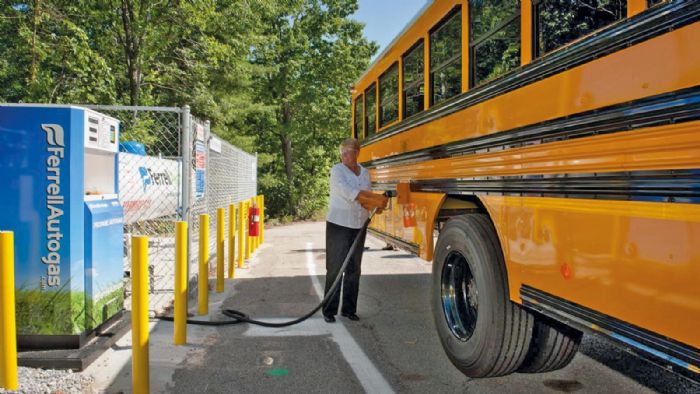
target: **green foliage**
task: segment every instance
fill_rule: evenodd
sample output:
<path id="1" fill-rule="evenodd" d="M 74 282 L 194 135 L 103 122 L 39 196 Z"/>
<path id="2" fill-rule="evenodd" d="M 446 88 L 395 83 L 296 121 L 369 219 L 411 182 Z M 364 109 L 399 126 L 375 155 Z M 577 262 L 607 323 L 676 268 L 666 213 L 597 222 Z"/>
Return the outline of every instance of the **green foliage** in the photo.
<path id="1" fill-rule="evenodd" d="M 93 49 L 86 33 L 60 8 L 50 2 L 44 3 L 37 9 L 30 6 L 20 8 L 6 3 L 1 6 L 3 16 L 0 20 L 0 31 L 4 39 L 0 42 L 0 58 L 4 59 L 0 64 L 0 98 L 12 102 L 83 103 L 99 102 L 108 104 L 114 102 L 115 80 L 111 69 L 101 54 Z"/>
<path id="2" fill-rule="evenodd" d="M 538 51 L 543 54 L 562 46 L 596 30 L 625 17 L 627 12 L 627 1 L 623 0 L 581 0 L 572 2 L 567 0 L 549 0 L 540 4 L 537 11 L 539 24 Z"/>
<path id="3" fill-rule="evenodd" d="M 87 300 L 86 313 L 86 329 L 92 329 L 97 327 L 103 323 L 123 309 L 124 301 L 124 288 L 118 285 L 115 289 L 101 296 L 97 299 L 91 300 Z"/>
<path id="4" fill-rule="evenodd" d="M 189 104 L 198 118 L 211 120 L 213 133 L 247 151 L 259 153 L 259 182 L 270 216 L 310 218 L 325 208 L 328 192 L 328 170 L 337 159 L 337 144 L 350 133 L 350 95 L 348 89 L 366 67 L 377 46 L 363 38 L 361 24 L 349 18 L 358 8 L 357 0 L 232 0 L 164 1 L 140 0 L 38 0 L 30 2 L 3 2 L 0 6 L 0 101 L 17 102 L 107 104 L 174 106 Z M 122 138 L 140 141 L 150 147 L 159 145 L 152 118 L 139 117 Z"/>
<path id="5" fill-rule="evenodd" d="M 270 210 L 272 216 L 289 215 L 303 219 L 309 218 L 325 206 L 328 193 L 328 169 L 337 159 L 337 144 L 349 135 L 350 113 L 349 87 L 359 76 L 378 47 L 362 37 L 362 25 L 349 18 L 357 9 L 357 2 L 353 0 L 289 0 L 279 5 L 268 14 L 263 33 L 271 39 L 252 47 L 251 61 L 263 71 L 253 77 L 253 86 L 257 98 L 266 106 L 251 122 L 258 125 L 253 132 L 257 137 L 259 151 L 274 156 L 275 160 L 270 165 L 260 169 L 262 192 L 271 199 Z"/>
<path id="6" fill-rule="evenodd" d="M 57 291 L 42 291 L 38 289 L 19 289 L 15 291 L 16 309 L 17 313 L 16 320 L 18 334 L 69 335 L 82 333 L 85 329 L 85 310 L 86 306 L 84 292 L 73 292 L 64 287 Z"/>

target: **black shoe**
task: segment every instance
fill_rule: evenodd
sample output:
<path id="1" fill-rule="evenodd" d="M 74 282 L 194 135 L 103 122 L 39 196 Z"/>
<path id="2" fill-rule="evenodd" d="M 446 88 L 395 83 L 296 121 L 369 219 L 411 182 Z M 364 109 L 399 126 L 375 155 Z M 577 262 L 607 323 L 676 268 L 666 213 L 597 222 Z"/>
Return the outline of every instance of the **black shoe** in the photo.
<path id="1" fill-rule="evenodd" d="M 325 322 L 330 323 L 334 323 L 336 321 L 334 316 L 328 316 L 324 315 L 324 318 Z"/>
<path id="2" fill-rule="evenodd" d="M 359 316 L 353 313 L 341 313 L 342 316 L 348 318 L 349 320 L 356 321 L 360 320 Z"/>

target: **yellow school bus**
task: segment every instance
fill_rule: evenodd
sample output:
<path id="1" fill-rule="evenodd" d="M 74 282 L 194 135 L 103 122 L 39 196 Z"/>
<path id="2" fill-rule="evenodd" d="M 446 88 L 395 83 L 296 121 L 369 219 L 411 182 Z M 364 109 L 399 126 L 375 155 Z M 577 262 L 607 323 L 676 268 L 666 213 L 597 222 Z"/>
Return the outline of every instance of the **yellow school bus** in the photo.
<path id="1" fill-rule="evenodd" d="M 500 376 L 514 372 L 545 372 L 565 367 L 576 353 L 583 331 L 599 334 L 638 354 L 695 376 L 700 370 L 700 1 L 597 0 L 437 0 L 430 2 L 376 60 L 352 88 L 352 135 L 361 140 L 360 163 L 369 169 L 375 189 L 398 191 L 388 210 L 374 218 L 369 232 L 433 262 L 432 305 L 435 323 L 445 352 L 456 367 L 470 377 Z"/>

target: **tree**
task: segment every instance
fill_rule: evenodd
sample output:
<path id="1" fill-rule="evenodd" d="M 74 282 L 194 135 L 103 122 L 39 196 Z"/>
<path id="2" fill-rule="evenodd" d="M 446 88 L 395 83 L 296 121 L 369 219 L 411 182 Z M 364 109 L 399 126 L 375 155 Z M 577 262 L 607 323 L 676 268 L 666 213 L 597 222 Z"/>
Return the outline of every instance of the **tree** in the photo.
<path id="1" fill-rule="evenodd" d="M 273 213 L 285 213 L 293 216 L 308 217 L 324 205 L 327 192 L 327 173 L 330 165 L 337 157 L 336 146 L 344 136 L 349 136 L 350 112 L 350 95 L 348 89 L 365 68 L 372 54 L 377 51 L 377 46 L 363 38 L 361 24 L 348 18 L 357 10 L 357 0 L 285 0 L 269 15 L 264 32 L 270 39 L 252 48 L 251 61 L 263 67 L 263 72 L 254 79 L 255 96 L 265 105 L 254 121 L 258 127 L 258 147 L 269 156 L 272 163 L 261 172 L 261 187 L 272 203 Z M 284 183 L 277 177 L 284 176 Z M 285 185 L 283 193 L 278 189 Z"/>
<path id="2" fill-rule="evenodd" d="M 0 96 L 4 101 L 17 102 L 22 101 L 56 103 L 83 103 L 97 102 L 110 103 L 114 101 L 115 81 L 110 68 L 104 57 L 91 47 L 89 38 L 81 27 L 75 24 L 70 15 L 70 8 L 59 7 L 53 2 L 36 0 L 26 4 L 10 4 L 6 2 L 1 6 L 0 31 L 4 38 L 0 44 Z"/>
<path id="3" fill-rule="evenodd" d="M 5 39 L 0 44 L 0 100 L 15 101 L 173 106 L 191 105 L 193 115 L 211 120 L 214 133 L 249 151 L 259 151 L 260 188 L 268 197 L 268 213 L 308 217 L 326 204 L 328 168 L 337 158 L 336 146 L 342 138 L 349 135 L 350 99 L 348 88 L 365 68 L 377 47 L 362 37 L 362 25 L 349 18 L 358 9 L 356 0 L 33 0 L 25 3 L 5 2 L 1 5 L 0 31 Z M 140 116 L 131 131 L 144 143 L 157 144 L 160 137 L 153 132 L 154 119 Z"/>

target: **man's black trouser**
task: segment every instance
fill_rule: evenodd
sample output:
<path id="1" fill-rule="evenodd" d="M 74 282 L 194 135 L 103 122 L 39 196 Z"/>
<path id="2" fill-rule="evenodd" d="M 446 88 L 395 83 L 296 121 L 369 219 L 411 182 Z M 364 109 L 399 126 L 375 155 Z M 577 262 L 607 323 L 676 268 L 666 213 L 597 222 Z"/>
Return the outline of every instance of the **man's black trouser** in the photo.
<path id="1" fill-rule="evenodd" d="M 343 295 L 342 314 L 355 314 L 356 312 L 359 289 L 359 281 L 361 273 L 361 261 L 365 243 L 366 229 L 354 229 L 326 222 L 326 281 L 324 294 L 328 293 L 357 234 L 362 232 L 342 279 L 342 291 Z M 337 314 L 340 299 L 341 285 L 339 285 L 333 295 L 323 307 L 323 315 L 328 316 L 333 316 Z"/>

